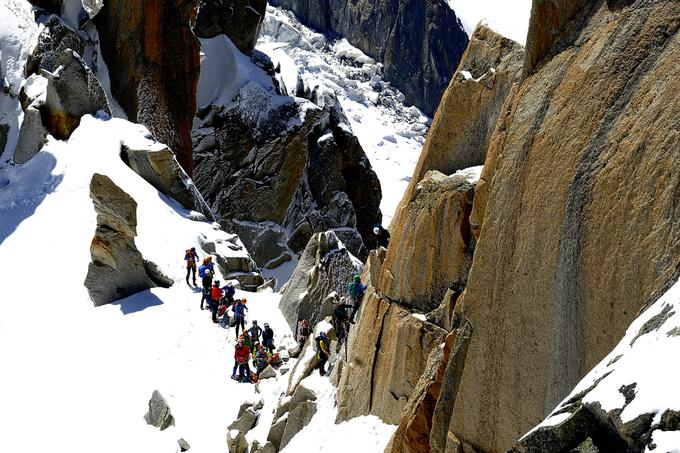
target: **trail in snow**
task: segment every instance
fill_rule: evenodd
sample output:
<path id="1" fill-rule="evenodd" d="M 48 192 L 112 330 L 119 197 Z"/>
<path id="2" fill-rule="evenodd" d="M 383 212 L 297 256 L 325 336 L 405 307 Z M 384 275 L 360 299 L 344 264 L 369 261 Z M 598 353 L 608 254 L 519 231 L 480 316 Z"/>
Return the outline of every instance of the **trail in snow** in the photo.
<path id="1" fill-rule="evenodd" d="M 280 65 L 283 82 L 293 95 L 299 77 L 311 88 L 319 86 L 333 90 L 337 95 L 354 133 L 358 138 L 381 182 L 383 198 L 381 205 L 384 225 L 389 225 L 415 168 L 431 121 L 415 107 L 408 107 L 403 104 L 404 96 L 382 79 L 382 66 L 343 39 L 329 42 L 322 34 L 316 33 L 303 25 L 288 11 L 268 6 L 261 37 L 256 48 L 269 55 L 273 62 Z"/>

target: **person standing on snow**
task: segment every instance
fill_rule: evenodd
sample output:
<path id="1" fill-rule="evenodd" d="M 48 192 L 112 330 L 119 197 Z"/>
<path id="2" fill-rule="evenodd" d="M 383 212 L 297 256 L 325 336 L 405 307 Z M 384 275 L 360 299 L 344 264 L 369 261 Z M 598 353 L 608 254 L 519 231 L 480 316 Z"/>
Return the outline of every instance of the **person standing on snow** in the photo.
<path id="1" fill-rule="evenodd" d="M 207 299 L 209 307 L 211 303 L 211 296 L 212 280 L 213 276 L 210 269 L 205 269 L 202 278 L 202 286 L 203 288 L 200 308 L 203 310 L 204 308 L 204 303 Z"/>
<path id="2" fill-rule="evenodd" d="M 211 256 L 207 256 L 203 261 L 201 266 L 200 266 L 198 270 L 199 274 L 199 277 L 203 278 L 205 274 L 206 270 L 210 270 L 213 275 L 214 275 L 214 265 L 212 262 L 212 258 Z"/>
<path id="3" fill-rule="evenodd" d="M 244 343 L 244 339 L 239 339 L 235 347 L 235 351 L 234 356 L 235 360 L 235 364 L 232 376 L 232 379 L 236 379 L 242 382 L 250 382 L 251 376 L 250 369 L 248 363 L 250 356 L 250 349 Z M 236 370 L 238 367 L 239 375 L 237 379 L 236 375 Z"/>
<path id="4" fill-rule="evenodd" d="M 224 296 L 224 293 L 220 287 L 219 288 L 220 281 L 216 280 L 213 285 L 211 292 L 211 302 L 210 307 L 212 314 L 212 319 L 213 323 L 218 323 L 217 316 L 219 306 Z"/>
<path id="5" fill-rule="evenodd" d="M 378 246 L 381 247 L 387 248 L 389 244 L 390 239 L 390 235 L 389 231 L 384 228 L 380 225 L 375 225 L 373 229 L 373 233 L 375 234 L 377 241 Z"/>
<path id="6" fill-rule="evenodd" d="M 241 299 L 236 301 L 236 303 L 233 308 L 236 323 L 235 328 L 236 326 L 236 339 L 239 335 L 239 325 L 243 333 L 245 330 L 245 311 L 247 310 L 246 303 L 246 299 Z"/>
<path id="7" fill-rule="evenodd" d="M 254 344 L 259 343 L 260 343 L 260 337 L 262 334 L 262 328 L 259 327 L 256 320 L 252 320 L 252 327 L 248 330 L 248 334 L 251 338 L 252 339 Z"/>
<path id="8" fill-rule="evenodd" d="M 186 262 L 186 267 L 187 271 L 186 276 L 186 280 L 187 286 L 189 283 L 189 278 L 191 273 L 192 277 L 193 285 L 196 286 L 196 268 L 197 262 L 199 258 L 196 252 L 195 246 L 187 250 L 186 250 L 184 259 Z"/>
<path id="9" fill-rule="evenodd" d="M 349 322 L 354 325 L 354 318 L 356 313 L 360 307 L 361 302 L 365 293 L 366 287 L 361 281 L 361 276 L 355 275 L 352 282 L 348 283 L 348 291 L 353 300 L 353 306 L 352 311 Z"/>
<path id="10" fill-rule="evenodd" d="M 321 376 L 325 376 L 326 372 L 325 369 L 325 365 L 328 360 L 330 352 L 330 342 L 328 338 L 326 333 L 322 331 L 316 338 L 317 357 L 319 361 L 316 367 L 319 371 Z"/>
<path id="11" fill-rule="evenodd" d="M 265 323 L 262 333 L 263 344 L 265 348 L 269 350 L 272 355 L 275 348 L 274 343 L 274 334 L 273 330 L 269 327 L 268 323 Z"/>

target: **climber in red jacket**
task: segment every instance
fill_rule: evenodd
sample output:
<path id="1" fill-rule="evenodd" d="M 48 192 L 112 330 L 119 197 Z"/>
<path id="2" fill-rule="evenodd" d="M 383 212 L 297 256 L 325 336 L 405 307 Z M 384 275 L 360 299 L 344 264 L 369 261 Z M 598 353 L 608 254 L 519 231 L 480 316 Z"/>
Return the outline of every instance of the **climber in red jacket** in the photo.
<path id="1" fill-rule="evenodd" d="M 232 379 L 236 379 L 242 382 L 250 382 L 251 376 L 250 369 L 248 363 L 250 356 L 250 349 L 244 343 L 244 339 L 239 339 L 236 345 L 234 354 L 235 362 Z M 236 370 L 237 366 L 239 371 L 239 375 L 240 376 L 236 377 Z"/>
<path id="2" fill-rule="evenodd" d="M 224 297 L 224 291 L 219 287 L 220 281 L 216 280 L 213 285 L 211 292 L 212 304 L 210 307 L 212 312 L 212 319 L 213 323 L 218 323 L 217 316 L 219 306 L 221 302 Z"/>

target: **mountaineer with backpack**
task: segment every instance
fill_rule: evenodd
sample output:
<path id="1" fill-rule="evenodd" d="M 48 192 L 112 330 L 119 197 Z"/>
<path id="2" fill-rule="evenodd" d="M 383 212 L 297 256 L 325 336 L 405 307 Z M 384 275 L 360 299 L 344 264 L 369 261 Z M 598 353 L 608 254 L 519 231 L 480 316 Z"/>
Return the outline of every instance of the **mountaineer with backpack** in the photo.
<path id="1" fill-rule="evenodd" d="M 186 276 L 186 282 L 188 286 L 189 280 L 190 274 L 192 275 L 193 286 L 197 286 L 196 279 L 196 268 L 197 262 L 199 258 L 196 252 L 195 246 L 191 248 L 186 250 L 185 253 L 184 259 L 186 262 L 186 267 L 187 271 Z"/>
<path id="2" fill-rule="evenodd" d="M 298 329 L 298 336 L 297 340 L 301 347 L 305 344 L 312 332 L 312 328 L 310 324 L 306 319 L 299 320 Z"/>
<path id="3" fill-rule="evenodd" d="M 204 269 L 202 280 L 202 286 L 203 288 L 200 309 L 203 310 L 204 308 L 204 302 L 207 301 L 209 307 L 212 302 L 211 295 L 212 281 L 213 277 L 212 273 L 210 269 Z"/>
<path id="4" fill-rule="evenodd" d="M 390 239 L 390 235 L 389 231 L 384 228 L 380 225 L 376 224 L 373 229 L 373 233 L 375 234 L 377 242 L 378 247 L 382 247 L 387 248 L 389 244 Z"/>
<path id="5" fill-rule="evenodd" d="M 263 330 L 258 325 L 256 320 L 252 320 L 252 327 L 247 331 L 249 336 L 250 336 L 254 343 L 260 343 L 260 337 L 262 334 Z"/>
<path id="6" fill-rule="evenodd" d="M 330 352 L 330 342 L 328 338 L 326 333 L 322 331 L 315 339 L 316 343 L 317 357 L 319 361 L 316 368 L 318 368 L 321 376 L 325 376 L 326 372 L 325 369 L 325 365 L 328 360 Z"/>
<path id="7" fill-rule="evenodd" d="M 353 281 L 348 284 L 348 291 L 353 300 L 353 306 L 351 315 L 349 321 L 352 324 L 354 324 L 354 318 L 356 313 L 360 307 L 361 302 L 365 293 L 366 287 L 361 281 L 360 275 L 356 275 L 353 277 Z"/>
<path id="8" fill-rule="evenodd" d="M 250 357 L 250 349 L 245 343 L 243 338 L 240 338 L 235 347 L 235 354 L 234 352 L 235 363 L 232 375 L 232 378 L 241 382 L 251 382 L 251 375 L 248 362 Z M 237 367 L 239 373 L 238 378 L 236 375 Z"/>
<path id="9" fill-rule="evenodd" d="M 219 280 L 215 280 L 211 292 L 211 300 L 209 306 L 211 310 L 212 319 L 213 323 L 218 323 L 217 316 L 219 306 L 222 301 L 224 297 L 224 293 L 219 286 L 220 282 Z"/>
<path id="10" fill-rule="evenodd" d="M 246 303 L 246 299 L 240 299 L 236 301 L 236 302 L 233 308 L 236 324 L 235 323 L 236 329 L 236 338 L 238 338 L 239 332 L 239 327 L 240 325 L 241 331 L 245 333 L 245 311 L 247 310 Z"/>
<path id="11" fill-rule="evenodd" d="M 262 333 L 263 344 L 265 348 L 269 350 L 272 355 L 275 348 L 274 343 L 274 331 L 270 328 L 268 323 L 265 323 Z"/>

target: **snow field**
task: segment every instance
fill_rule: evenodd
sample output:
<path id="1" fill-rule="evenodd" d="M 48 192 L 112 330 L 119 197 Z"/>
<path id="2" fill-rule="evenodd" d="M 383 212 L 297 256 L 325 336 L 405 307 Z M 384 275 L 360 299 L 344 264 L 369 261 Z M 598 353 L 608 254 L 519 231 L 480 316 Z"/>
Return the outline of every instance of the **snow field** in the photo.
<path id="1" fill-rule="evenodd" d="M 516 0 L 512 1 L 502 0 L 447 0 L 448 4 L 454 11 L 461 22 L 467 34 L 471 36 L 479 22 L 483 22 L 488 26 L 503 35 L 525 46 L 531 11 L 531 0 Z"/>

